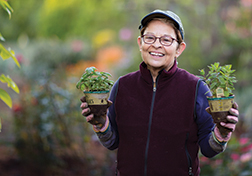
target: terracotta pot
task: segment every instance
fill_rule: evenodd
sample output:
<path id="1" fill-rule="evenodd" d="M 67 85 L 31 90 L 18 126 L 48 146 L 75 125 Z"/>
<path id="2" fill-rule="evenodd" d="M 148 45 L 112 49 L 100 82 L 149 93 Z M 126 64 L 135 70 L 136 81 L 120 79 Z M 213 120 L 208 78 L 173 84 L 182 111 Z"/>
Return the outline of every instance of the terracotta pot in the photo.
<path id="1" fill-rule="evenodd" d="M 234 96 L 229 96 L 231 97 L 223 97 L 219 98 L 207 97 L 209 105 L 211 112 L 212 117 L 214 122 L 219 129 L 221 134 L 225 137 L 228 133 L 232 131 L 231 129 L 227 128 L 224 127 L 220 125 L 220 122 L 225 122 L 226 124 L 227 120 L 226 117 L 229 113 L 229 109 L 233 107 L 232 106 L 234 102 Z"/>
<path id="2" fill-rule="evenodd" d="M 89 92 L 85 91 L 84 92 L 86 98 L 86 102 L 87 102 L 89 107 L 91 111 L 94 115 L 94 118 L 89 122 L 95 125 L 104 124 L 106 120 L 107 109 L 111 104 L 112 103 L 108 101 L 109 93 L 109 91 L 93 91 L 95 92 L 87 91 Z"/>

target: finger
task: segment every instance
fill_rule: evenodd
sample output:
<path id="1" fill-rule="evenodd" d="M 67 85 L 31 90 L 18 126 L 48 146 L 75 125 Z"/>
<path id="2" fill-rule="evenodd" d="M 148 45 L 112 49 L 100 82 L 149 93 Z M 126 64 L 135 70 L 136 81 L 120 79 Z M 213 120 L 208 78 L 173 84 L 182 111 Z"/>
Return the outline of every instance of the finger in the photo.
<path id="1" fill-rule="evenodd" d="M 229 129 L 233 131 L 235 130 L 236 125 L 232 123 L 227 123 L 221 122 L 220 125 Z"/>
<path id="2" fill-rule="evenodd" d="M 82 115 L 85 116 L 89 115 L 90 111 L 90 108 L 86 108 L 82 110 Z"/>
<path id="3" fill-rule="evenodd" d="M 235 124 L 238 122 L 238 117 L 234 116 L 227 116 L 227 120 L 232 123 Z"/>
<path id="4" fill-rule="evenodd" d="M 84 103 L 81 103 L 80 107 L 82 110 L 88 107 L 88 105 L 85 101 Z"/>
<path id="5" fill-rule="evenodd" d="M 84 96 L 80 98 L 81 103 L 82 102 L 86 102 L 86 100 L 85 96 Z"/>
<path id="6" fill-rule="evenodd" d="M 205 109 L 211 116 L 211 112 L 210 107 L 208 107 Z"/>
<path id="7" fill-rule="evenodd" d="M 91 113 L 90 115 L 86 116 L 86 120 L 87 122 L 91 121 L 94 117 L 93 113 L 92 115 Z"/>
<path id="8" fill-rule="evenodd" d="M 113 102 L 109 100 L 105 100 L 107 101 L 107 108 L 111 106 L 113 103 Z"/>
<path id="9" fill-rule="evenodd" d="M 231 108 L 229 111 L 230 114 L 235 116 L 238 117 L 239 115 L 239 111 L 237 109 Z"/>
<path id="10" fill-rule="evenodd" d="M 232 108 L 237 109 L 238 109 L 238 105 L 235 101 L 232 105 Z"/>

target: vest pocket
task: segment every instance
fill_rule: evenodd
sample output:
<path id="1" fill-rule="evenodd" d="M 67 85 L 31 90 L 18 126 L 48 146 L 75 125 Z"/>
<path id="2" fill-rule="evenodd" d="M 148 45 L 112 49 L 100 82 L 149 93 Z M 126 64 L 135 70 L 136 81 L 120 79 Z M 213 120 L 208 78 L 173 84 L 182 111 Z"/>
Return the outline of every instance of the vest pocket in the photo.
<path id="1" fill-rule="evenodd" d="M 186 134 L 186 135 L 185 150 L 187 158 L 188 164 L 188 172 L 189 176 L 193 176 L 194 175 L 193 172 L 192 164 L 192 160 L 187 147 L 187 142 L 189 137 L 189 133 Z"/>

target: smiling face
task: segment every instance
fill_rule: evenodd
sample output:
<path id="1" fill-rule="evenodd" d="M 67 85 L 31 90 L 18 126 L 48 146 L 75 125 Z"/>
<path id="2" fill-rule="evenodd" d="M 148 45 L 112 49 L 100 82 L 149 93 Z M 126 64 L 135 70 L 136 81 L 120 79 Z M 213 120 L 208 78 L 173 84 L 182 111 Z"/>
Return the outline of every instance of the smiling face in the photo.
<path id="1" fill-rule="evenodd" d="M 182 53 L 186 46 L 184 42 L 183 42 L 179 44 L 178 43 L 177 41 L 173 41 L 173 43 L 169 46 L 163 46 L 158 39 L 152 44 L 145 44 L 141 37 L 138 37 L 138 43 L 139 47 L 142 57 L 143 61 L 147 64 L 147 68 L 151 71 L 152 75 L 156 75 L 160 70 L 164 69 L 168 71 L 173 65 L 174 63 L 174 59 L 176 58 Z M 148 34 L 153 35 L 157 37 L 165 36 L 169 36 L 173 38 L 177 39 L 175 31 L 173 27 L 169 24 L 159 20 L 155 19 L 148 23 L 148 24 L 143 34 L 145 35 Z"/>

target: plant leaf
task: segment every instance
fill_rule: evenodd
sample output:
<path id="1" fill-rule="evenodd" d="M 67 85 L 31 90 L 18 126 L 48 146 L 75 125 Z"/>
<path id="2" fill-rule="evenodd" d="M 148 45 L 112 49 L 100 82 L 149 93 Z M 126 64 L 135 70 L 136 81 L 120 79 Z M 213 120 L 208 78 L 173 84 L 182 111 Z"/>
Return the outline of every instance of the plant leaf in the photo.
<path id="1" fill-rule="evenodd" d="M 0 81 L 4 83 L 7 83 L 7 86 L 12 88 L 16 93 L 19 93 L 19 89 L 15 82 L 7 75 L 7 78 L 3 73 L 0 77 Z"/>
<path id="2" fill-rule="evenodd" d="M 0 34 L 0 39 L 1 41 L 5 41 L 5 40 L 1 33 Z"/>
<path id="3" fill-rule="evenodd" d="M 0 45 L 0 56 L 1 56 L 3 60 L 9 59 L 11 57 L 19 68 L 20 66 L 20 65 L 18 61 L 15 56 L 15 52 L 9 48 L 9 50 L 5 49 L 5 48 L 1 43 Z"/>
<path id="4" fill-rule="evenodd" d="M 8 93 L 4 90 L 0 88 L 0 99 L 7 105 L 11 108 L 12 108 L 12 102 L 11 98 Z"/>
<path id="5" fill-rule="evenodd" d="M 3 60 L 9 59 L 11 56 L 11 55 L 8 50 L 7 51 L 1 43 L 0 45 L 0 56 L 1 56 Z"/>
<path id="6" fill-rule="evenodd" d="M 20 65 L 16 57 L 15 58 L 15 53 L 13 49 L 12 51 L 9 47 L 9 51 L 10 53 L 12 58 L 18 67 L 20 68 Z"/>
<path id="7" fill-rule="evenodd" d="M 0 4 L 3 8 L 8 14 L 9 16 L 9 20 L 11 18 L 11 14 L 13 11 L 12 7 L 10 6 L 6 0 L 1 0 L 0 3 Z"/>
<path id="8" fill-rule="evenodd" d="M 200 71 L 199 69 L 200 75 L 204 76 L 205 74 L 205 70 L 204 69 L 200 69 Z"/>

